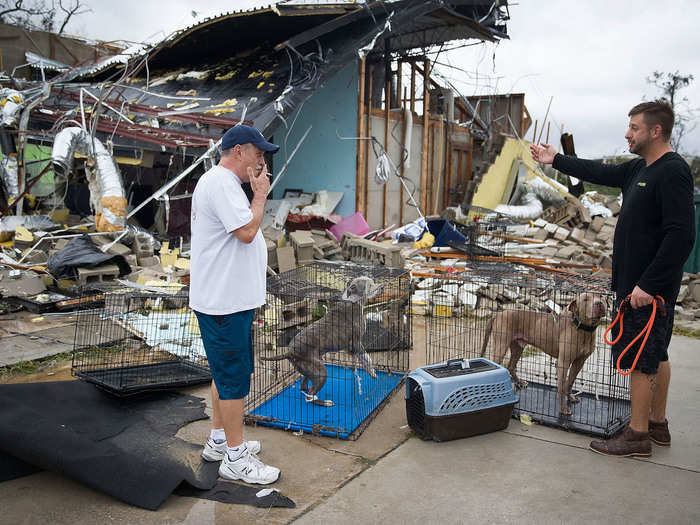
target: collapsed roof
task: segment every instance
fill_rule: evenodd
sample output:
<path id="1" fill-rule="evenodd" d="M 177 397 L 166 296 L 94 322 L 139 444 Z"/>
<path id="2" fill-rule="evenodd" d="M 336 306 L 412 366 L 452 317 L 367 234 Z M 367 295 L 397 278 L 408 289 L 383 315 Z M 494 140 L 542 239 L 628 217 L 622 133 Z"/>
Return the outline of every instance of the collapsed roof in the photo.
<path id="1" fill-rule="evenodd" d="M 66 72 L 53 79 L 52 95 L 34 110 L 33 118 L 55 128 L 64 121 L 83 118 L 86 107 L 101 99 L 97 120 L 97 131 L 117 135 L 128 143 L 164 148 L 205 148 L 226 129 L 242 119 L 253 123 L 268 137 L 325 81 L 360 55 L 392 53 L 397 54 L 454 40 L 475 39 L 492 41 L 506 37 L 507 1 L 460 0 L 442 1 L 405 0 L 363 3 L 346 1 L 319 3 L 294 0 L 263 8 L 226 13 L 177 32 L 151 48 L 136 46 L 120 54 Z"/>

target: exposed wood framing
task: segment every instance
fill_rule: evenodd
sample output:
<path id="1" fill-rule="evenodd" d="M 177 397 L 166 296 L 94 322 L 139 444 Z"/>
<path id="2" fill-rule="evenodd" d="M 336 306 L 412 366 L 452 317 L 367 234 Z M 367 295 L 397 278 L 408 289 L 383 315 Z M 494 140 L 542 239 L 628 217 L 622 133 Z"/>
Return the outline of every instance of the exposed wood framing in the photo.
<path id="1" fill-rule="evenodd" d="M 406 145 L 404 142 L 404 138 L 406 137 L 406 133 L 408 121 L 407 121 L 405 108 L 406 106 L 406 87 L 404 90 L 401 106 L 402 122 L 402 138 L 400 154 L 400 175 L 403 180 L 405 173 L 405 169 L 404 150 L 406 149 Z M 399 220 L 399 224 L 403 226 L 404 208 L 404 202 L 405 198 L 404 193 L 404 186 L 402 182 L 400 185 L 400 197 Z"/>
<path id="2" fill-rule="evenodd" d="M 356 181 L 355 210 L 360 212 L 366 216 L 362 197 L 364 194 L 365 172 L 366 141 L 362 140 L 357 140 L 356 146 L 357 150 Z M 365 102 L 365 75 L 366 61 L 364 57 L 359 61 L 359 87 L 357 117 L 357 136 L 362 137 L 365 131 L 365 110 L 364 106 Z"/>
<path id="3" fill-rule="evenodd" d="M 426 58 L 424 61 L 423 82 L 423 130 L 422 153 L 421 178 L 421 208 L 426 214 L 428 200 L 427 199 L 428 169 L 428 157 L 427 153 L 428 149 L 429 120 L 428 116 L 429 94 L 429 84 L 430 60 Z"/>
<path id="4" fill-rule="evenodd" d="M 415 114 L 415 98 L 416 76 L 416 71 L 415 64 L 411 61 L 411 74 L 410 97 L 410 109 L 411 113 Z"/>
<path id="5" fill-rule="evenodd" d="M 445 175 L 443 168 L 443 151 L 444 145 L 443 141 L 444 121 L 442 117 L 441 117 L 437 124 L 437 146 L 436 144 L 437 152 L 437 186 L 434 199 L 433 213 L 439 213 L 440 209 L 438 208 L 440 193 L 443 186 L 443 178 Z"/>
<path id="6" fill-rule="evenodd" d="M 446 156 L 445 165 L 446 163 L 445 172 L 445 187 L 443 195 L 443 208 L 447 207 L 451 204 L 450 197 L 452 186 L 452 144 L 451 140 L 452 132 L 452 123 L 447 120 L 446 127 Z"/>
<path id="7" fill-rule="evenodd" d="M 368 84 L 365 97 L 366 117 L 365 123 L 366 127 L 363 137 L 371 137 L 372 96 L 374 64 L 370 64 Z M 363 140 L 365 151 L 365 158 L 363 202 L 363 209 L 365 214 L 365 218 L 367 219 L 368 209 L 368 187 L 369 165 L 369 158 L 368 149 L 370 145 L 368 140 Z"/>
<path id="8" fill-rule="evenodd" d="M 390 39 L 388 37 L 385 41 L 385 53 L 384 57 L 385 61 L 385 112 L 384 119 L 385 123 L 384 136 L 384 147 L 388 156 L 389 152 L 389 126 L 392 101 L 391 78 L 392 69 L 391 71 Z M 387 191 L 388 181 L 382 186 L 382 227 L 387 228 Z"/>

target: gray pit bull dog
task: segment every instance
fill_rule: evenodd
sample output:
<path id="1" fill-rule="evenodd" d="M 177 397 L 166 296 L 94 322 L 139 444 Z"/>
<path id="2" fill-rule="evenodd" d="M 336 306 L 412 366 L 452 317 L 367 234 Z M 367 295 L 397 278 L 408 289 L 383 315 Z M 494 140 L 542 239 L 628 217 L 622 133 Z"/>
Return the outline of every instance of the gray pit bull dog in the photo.
<path id="1" fill-rule="evenodd" d="M 571 393 L 572 386 L 586 359 L 593 353 L 595 346 L 595 331 L 606 311 L 605 303 L 593 294 L 588 292 L 579 294 L 570 304 L 567 310 L 556 316 L 548 313 L 524 310 L 504 310 L 499 312 L 491 319 L 483 342 L 481 356 L 487 355 L 500 364 L 509 348 L 511 352 L 507 368 L 516 384 L 524 388 L 528 383 L 518 379 L 515 369 L 526 344 L 534 346 L 551 356 L 557 359 L 557 388 L 560 414 L 570 415 L 569 402 L 575 403 L 580 400 Z"/>
<path id="2" fill-rule="evenodd" d="M 287 352 L 279 356 L 259 358 L 267 361 L 289 359 L 293 366 L 302 376 L 301 388 L 306 397 L 306 401 L 325 406 L 333 406 L 333 400 L 318 400 L 317 394 L 327 381 L 327 371 L 323 361 L 323 355 L 328 352 L 347 349 L 359 360 L 363 368 L 373 377 L 377 377 L 370 358 L 363 347 L 362 342 L 366 327 L 363 307 L 366 302 L 379 294 L 381 287 L 368 277 L 358 277 L 351 280 L 346 287 L 339 301 L 321 318 L 304 328 L 290 341 Z"/>

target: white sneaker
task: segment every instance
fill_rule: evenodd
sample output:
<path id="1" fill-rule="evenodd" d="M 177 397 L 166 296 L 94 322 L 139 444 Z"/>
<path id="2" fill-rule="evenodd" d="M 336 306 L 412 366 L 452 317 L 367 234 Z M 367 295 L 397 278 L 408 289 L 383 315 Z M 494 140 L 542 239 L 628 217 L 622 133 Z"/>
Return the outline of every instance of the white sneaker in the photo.
<path id="1" fill-rule="evenodd" d="M 237 460 L 231 460 L 227 454 L 225 454 L 218 471 L 220 476 L 225 479 L 232 480 L 241 480 L 247 483 L 262 484 L 269 484 L 274 482 L 279 478 L 280 472 L 278 468 L 266 465 L 259 460 L 256 456 L 246 449 Z"/>
<path id="2" fill-rule="evenodd" d="M 215 441 L 210 437 L 207 441 L 201 455 L 204 460 L 212 462 L 217 461 L 221 461 L 226 453 L 227 449 L 227 442 L 224 440 L 219 443 Z M 261 443 L 258 441 L 244 441 L 249 451 L 253 454 L 258 454 L 261 449 Z"/>

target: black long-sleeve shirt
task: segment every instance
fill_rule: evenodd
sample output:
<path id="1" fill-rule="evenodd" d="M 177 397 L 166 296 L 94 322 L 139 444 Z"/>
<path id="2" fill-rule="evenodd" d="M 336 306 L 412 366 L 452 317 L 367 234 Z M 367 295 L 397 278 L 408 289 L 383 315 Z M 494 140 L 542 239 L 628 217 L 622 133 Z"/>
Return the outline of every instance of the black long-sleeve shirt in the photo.
<path id="1" fill-rule="evenodd" d="M 674 151 L 665 154 L 648 167 L 642 158 L 617 165 L 605 165 L 598 162 L 557 154 L 553 162 L 553 168 L 591 183 L 622 188 L 623 202 L 615 231 L 613 248 L 612 288 L 620 299 L 633 291 L 635 284 L 651 295 L 661 295 L 668 302 L 674 302 L 677 296 L 683 272 L 683 266 L 693 247 L 695 239 L 695 218 L 693 198 L 693 181 L 688 164 Z"/>

